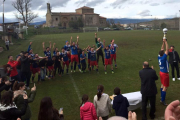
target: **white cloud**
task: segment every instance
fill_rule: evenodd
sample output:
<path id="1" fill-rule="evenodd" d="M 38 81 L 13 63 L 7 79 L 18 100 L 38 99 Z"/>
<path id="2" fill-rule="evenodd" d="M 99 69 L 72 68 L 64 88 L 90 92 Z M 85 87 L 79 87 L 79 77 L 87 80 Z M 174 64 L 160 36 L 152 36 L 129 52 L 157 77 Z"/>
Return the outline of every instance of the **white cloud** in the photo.
<path id="1" fill-rule="evenodd" d="M 144 16 L 150 16 L 150 11 L 148 10 L 144 10 L 139 12 L 138 11 L 137 15 Z"/>

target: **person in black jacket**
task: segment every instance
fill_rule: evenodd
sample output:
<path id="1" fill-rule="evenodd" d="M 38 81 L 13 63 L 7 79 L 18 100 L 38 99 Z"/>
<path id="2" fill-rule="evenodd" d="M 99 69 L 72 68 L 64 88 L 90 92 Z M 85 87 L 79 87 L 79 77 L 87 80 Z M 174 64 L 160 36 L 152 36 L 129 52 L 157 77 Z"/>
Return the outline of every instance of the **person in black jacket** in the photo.
<path id="1" fill-rule="evenodd" d="M 30 76 L 31 78 L 30 64 L 33 60 L 31 59 L 31 55 L 28 55 L 28 52 L 25 52 L 23 56 L 22 56 L 20 60 L 21 62 L 21 69 L 22 77 L 21 75 L 22 80 L 24 77 L 26 80 L 26 84 L 27 90 L 31 89 L 29 88 Z M 22 82 L 24 82 L 23 80 Z"/>
<path id="2" fill-rule="evenodd" d="M 146 110 L 148 99 L 150 102 L 150 106 L 151 106 L 150 110 L 150 114 L 149 114 L 151 119 L 154 119 L 155 117 L 155 110 L 156 112 L 155 103 L 156 99 L 157 89 L 155 81 L 158 80 L 158 77 L 155 70 L 153 69 L 153 65 L 150 69 L 149 64 L 149 63 L 145 61 L 143 64 L 143 68 L 139 73 L 140 79 L 141 77 L 141 86 L 142 102 L 142 120 L 147 120 Z"/>
<path id="3" fill-rule="evenodd" d="M 17 118 L 21 118 L 21 116 L 23 116 L 25 114 L 27 106 L 28 101 L 27 100 L 28 96 L 27 98 L 27 95 L 25 95 L 23 96 L 24 100 L 24 107 L 23 105 L 22 109 L 19 110 L 13 102 L 13 92 L 11 91 L 6 91 L 2 96 L 1 102 L 0 105 L 0 120 L 17 120 Z"/>
<path id="4" fill-rule="evenodd" d="M 1 99 L 1 93 L 3 90 L 7 90 L 6 91 L 10 89 L 11 83 L 8 79 L 7 81 L 7 77 L 0 77 L 0 101 Z"/>
<path id="5" fill-rule="evenodd" d="M 127 98 L 122 95 L 121 94 L 120 88 L 116 87 L 114 90 L 114 94 L 118 96 L 114 97 L 113 104 L 113 109 L 115 110 L 116 116 L 120 116 L 125 118 L 128 119 L 128 111 L 129 103 L 127 99 Z"/>
<path id="6" fill-rule="evenodd" d="M 177 75 L 177 79 L 180 80 L 179 71 L 179 66 L 180 60 L 178 52 L 173 49 L 176 47 L 172 46 L 171 46 L 169 54 L 168 52 L 169 58 L 169 62 L 171 66 L 172 72 L 172 80 L 175 81 L 174 68 L 176 68 Z"/>
<path id="7" fill-rule="evenodd" d="M 55 57 L 54 70 L 54 77 L 56 74 L 57 68 L 58 70 L 58 74 L 60 77 L 62 70 L 61 62 L 62 58 L 62 54 L 61 56 L 59 51 L 58 50 Z"/>

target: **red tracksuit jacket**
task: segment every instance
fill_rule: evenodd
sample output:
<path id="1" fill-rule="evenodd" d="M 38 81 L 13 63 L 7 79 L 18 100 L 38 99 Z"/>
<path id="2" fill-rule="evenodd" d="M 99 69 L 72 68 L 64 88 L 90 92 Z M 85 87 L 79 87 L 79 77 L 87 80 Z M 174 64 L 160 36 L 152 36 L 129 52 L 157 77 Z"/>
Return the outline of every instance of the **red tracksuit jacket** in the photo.
<path id="1" fill-rule="evenodd" d="M 6 64 L 9 64 L 12 68 L 12 72 L 11 70 L 10 77 L 12 77 L 18 75 L 17 68 L 16 68 L 19 62 L 17 61 L 13 61 L 15 60 L 11 61 L 7 61 L 9 62 Z"/>

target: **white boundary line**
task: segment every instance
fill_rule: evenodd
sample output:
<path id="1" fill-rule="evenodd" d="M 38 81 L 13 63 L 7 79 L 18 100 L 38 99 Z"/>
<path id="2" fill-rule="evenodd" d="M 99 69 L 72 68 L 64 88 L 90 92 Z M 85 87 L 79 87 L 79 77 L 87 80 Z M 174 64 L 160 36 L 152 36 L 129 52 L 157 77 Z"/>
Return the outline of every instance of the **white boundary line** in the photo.
<path id="1" fill-rule="evenodd" d="M 71 82 L 72 82 L 74 87 L 79 100 L 80 100 L 81 103 L 81 96 L 78 88 L 75 82 L 75 81 L 71 75 L 70 73 L 69 76 L 71 80 Z"/>

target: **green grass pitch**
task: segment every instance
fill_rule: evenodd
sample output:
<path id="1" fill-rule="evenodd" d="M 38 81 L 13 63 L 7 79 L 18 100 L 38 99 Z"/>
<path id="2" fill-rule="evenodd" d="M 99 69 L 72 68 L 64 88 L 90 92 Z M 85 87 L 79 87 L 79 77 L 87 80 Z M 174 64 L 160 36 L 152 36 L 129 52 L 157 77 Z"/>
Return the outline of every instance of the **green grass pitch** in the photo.
<path id="1" fill-rule="evenodd" d="M 31 108 L 32 112 L 32 116 L 31 120 L 37 120 L 38 116 L 39 108 L 41 99 L 46 96 L 50 96 L 53 101 L 54 107 L 58 109 L 63 106 L 64 110 L 64 115 L 66 120 L 79 120 L 79 106 L 81 102 L 79 98 L 84 94 L 89 94 L 89 101 L 93 101 L 94 96 L 97 91 L 97 85 L 102 84 L 105 88 L 105 93 L 112 95 L 115 87 L 120 87 L 122 93 L 127 93 L 131 92 L 140 91 L 140 84 L 139 72 L 142 68 L 142 63 L 150 59 L 152 60 L 148 62 L 153 66 L 159 76 L 159 69 L 157 57 L 162 44 L 163 31 L 114 31 L 112 32 L 98 32 L 98 37 L 106 40 L 106 45 L 110 44 L 110 39 L 115 39 L 115 43 L 119 46 L 119 50 L 117 54 L 117 61 L 118 69 L 114 69 L 115 74 L 111 74 L 110 65 L 107 69 L 108 74 L 106 76 L 104 73 L 104 67 L 100 61 L 99 66 L 99 75 L 94 70 L 90 75 L 88 72 L 83 74 L 79 72 L 73 73 L 70 75 L 65 75 L 61 77 L 57 76 L 52 80 L 47 80 L 39 85 L 37 83 L 37 94 L 34 102 L 29 104 Z M 56 34 L 40 35 L 34 36 L 26 40 L 14 41 L 14 45 L 10 47 L 10 51 L 5 51 L 0 54 L 0 65 L 6 64 L 8 60 L 6 56 L 11 55 L 15 57 L 21 51 L 27 50 L 30 41 L 33 41 L 32 48 L 34 53 L 38 53 L 40 56 L 44 56 L 42 46 L 42 42 L 45 42 L 45 47 L 49 46 L 49 40 L 53 43 L 55 42 L 57 47 L 60 49 L 64 46 L 66 40 L 70 40 L 71 35 L 73 37 L 73 41 L 76 41 L 76 36 L 79 35 L 79 42 L 80 48 L 84 48 L 90 45 L 90 46 L 95 45 L 94 33 L 90 32 L 91 33 L 82 33 L 60 34 Z M 176 99 L 180 99 L 180 81 L 172 82 L 170 73 L 170 86 L 168 89 L 166 100 L 168 104 L 169 103 Z M 169 31 L 167 36 L 169 45 L 175 45 L 176 49 L 180 53 L 180 31 Z M 165 107 L 160 104 L 160 92 L 157 95 L 157 100 L 156 104 L 157 108 L 156 115 L 158 117 L 163 117 L 164 113 Z M 139 110 L 135 110 L 139 119 L 141 119 L 141 109 L 137 109 Z M 159 91 L 160 91 L 160 78 L 156 83 Z M 111 115 L 115 115 L 114 110 Z M 1 40 L 0 44 L 4 44 Z M 37 76 L 36 79 L 37 82 Z"/>

